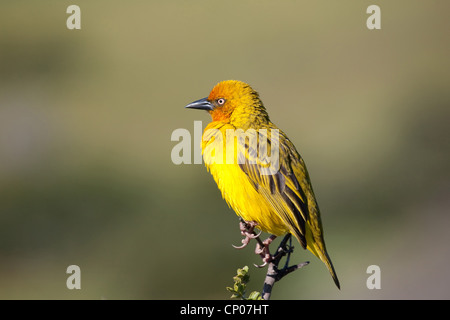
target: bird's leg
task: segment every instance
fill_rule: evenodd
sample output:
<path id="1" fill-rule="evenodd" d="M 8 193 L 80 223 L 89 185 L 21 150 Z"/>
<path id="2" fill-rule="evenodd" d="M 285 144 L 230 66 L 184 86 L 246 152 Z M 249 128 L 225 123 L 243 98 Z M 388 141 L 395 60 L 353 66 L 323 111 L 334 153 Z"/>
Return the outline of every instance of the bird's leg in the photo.
<path id="1" fill-rule="evenodd" d="M 288 246 L 284 240 L 285 240 L 284 238 L 281 244 L 280 242 L 279 252 L 276 254 L 283 254 L 283 255 L 287 253 L 287 255 L 284 267 L 282 268 L 286 270 L 288 268 L 291 254 L 292 253 L 294 248 L 292 245 L 292 238 L 291 234 L 289 234 L 286 236 L 289 240 L 289 244 Z"/>
<path id="2" fill-rule="evenodd" d="M 265 266 L 275 258 L 270 254 L 269 245 L 270 247 L 270 245 L 276 237 L 275 235 L 271 235 L 270 237 L 260 243 L 257 244 L 255 251 L 255 253 L 260 255 L 262 257 L 263 263 L 262 265 L 254 265 L 260 268 L 264 267 Z"/>
<path id="3" fill-rule="evenodd" d="M 254 233 L 254 229 L 257 225 L 257 223 L 253 221 L 244 221 L 241 217 L 240 220 L 240 224 L 239 222 L 241 234 L 245 237 L 242 240 L 242 245 L 240 246 L 232 246 L 237 249 L 242 249 L 246 247 L 250 241 L 251 239 L 255 239 L 259 240 L 259 235 L 260 235 L 262 231 L 258 234 Z"/>

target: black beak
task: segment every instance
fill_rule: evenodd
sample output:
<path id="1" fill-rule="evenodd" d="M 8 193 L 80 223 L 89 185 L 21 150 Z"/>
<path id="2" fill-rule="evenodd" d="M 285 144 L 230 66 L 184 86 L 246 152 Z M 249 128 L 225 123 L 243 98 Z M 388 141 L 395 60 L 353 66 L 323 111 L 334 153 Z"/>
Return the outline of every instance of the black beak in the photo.
<path id="1" fill-rule="evenodd" d="M 213 110 L 213 104 L 206 99 L 208 98 L 205 98 L 198 100 L 191 103 L 185 106 L 185 108 L 188 108 L 197 109 L 210 111 Z"/>

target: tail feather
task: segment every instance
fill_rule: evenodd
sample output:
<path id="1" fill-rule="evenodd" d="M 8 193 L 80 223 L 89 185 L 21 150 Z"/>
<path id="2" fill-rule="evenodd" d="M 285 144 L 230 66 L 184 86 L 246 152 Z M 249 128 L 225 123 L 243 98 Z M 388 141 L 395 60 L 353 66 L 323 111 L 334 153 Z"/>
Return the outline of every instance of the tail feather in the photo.
<path id="1" fill-rule="evenodd" d="M 320 258 L 325 264 L 327 267 L 338 289 L 340 289 L 340 283 L 331 260 L 328 255 L 326 251 L 322 258 L 321 256 Z"/>
<path id="2" fill-rule="evenodd" d="M 325 245 L 322 238 L 314 239 L 309 229 L 307 229 L 306 238 L 307 245 L 307 249 L 311 252 L 317 257 L 325 264 L 331 275 L 337 288 L 340 289 L 340 283 L 339 281 L 333 265 L 325 247 Z"/>
<path id="3" fill-rule="evenodd" d="M 340 283 L 330 258 L 325 248 L 324 247 L 322 251 L 314 242 L 311 247 L 308 243 L 307 248 L 325 264 L 331 275 L 337 288 L 340 289 Z"/>

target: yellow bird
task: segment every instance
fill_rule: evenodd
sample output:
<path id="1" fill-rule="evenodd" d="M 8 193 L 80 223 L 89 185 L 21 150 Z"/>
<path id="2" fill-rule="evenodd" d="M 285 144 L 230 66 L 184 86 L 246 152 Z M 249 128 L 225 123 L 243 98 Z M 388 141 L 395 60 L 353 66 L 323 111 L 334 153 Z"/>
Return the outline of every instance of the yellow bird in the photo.
<path id="1" fill-rule="evenodd" d="M 257 92 L 244 82 L 232 80 L 219 82 L 207 97 L 188 104 L 186 108 L 206 110 L 213 119 L 204 130 L 202 141 L 202 152 L 206 167 L 212 175 L 228 205 L 246 222 L 249 228 L 255 227 L 274 236 L 278 236 L 290 233 L 295 236 L 304 249 L 308 249 L 326 265 L 337 287 L 341 287 L 325 245 L 319 209 L 305 164 L 294 145 L 282 131 L 270 121 L 269 116 Z"/>

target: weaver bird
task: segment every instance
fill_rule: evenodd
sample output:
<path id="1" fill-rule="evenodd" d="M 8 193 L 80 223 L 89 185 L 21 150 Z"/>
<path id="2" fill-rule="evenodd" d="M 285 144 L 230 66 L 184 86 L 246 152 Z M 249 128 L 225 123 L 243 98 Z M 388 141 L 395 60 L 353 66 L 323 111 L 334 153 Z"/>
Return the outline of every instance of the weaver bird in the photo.
<path id="1" fill-rule="evenodd" d="M 304 249 L 308 249 L 326 265 L 337 287 L 341 287 L 325 245 L 319 209 L 304 161 L 284 132 L 272 123 L 258 93 L 247 84 L 241 81 L 229 80 L 218 83 L 207 97 L 188 104 L 186 108 L 205 110 L 211 115 L 212 121 L 204 130 L 202 141 L 202 152 L 206 167 L 212 175 L 228 205 L 241 217 L 241 231 L 247 237 L 243 241 L 244 246 L 254 237 L 253 228 L 272 234 L 258 253 L 264 252 L 265 262 L 270 261 L 271 257 L 267 246 L 277 236 L 288 234 L 294 235 Z M 267 153 L 272 154 L 274 150 L 279 152 L 273 157 L 275 164 L 269 162 Z M 238 131 L 244 135 L 234 134 Z"/>

